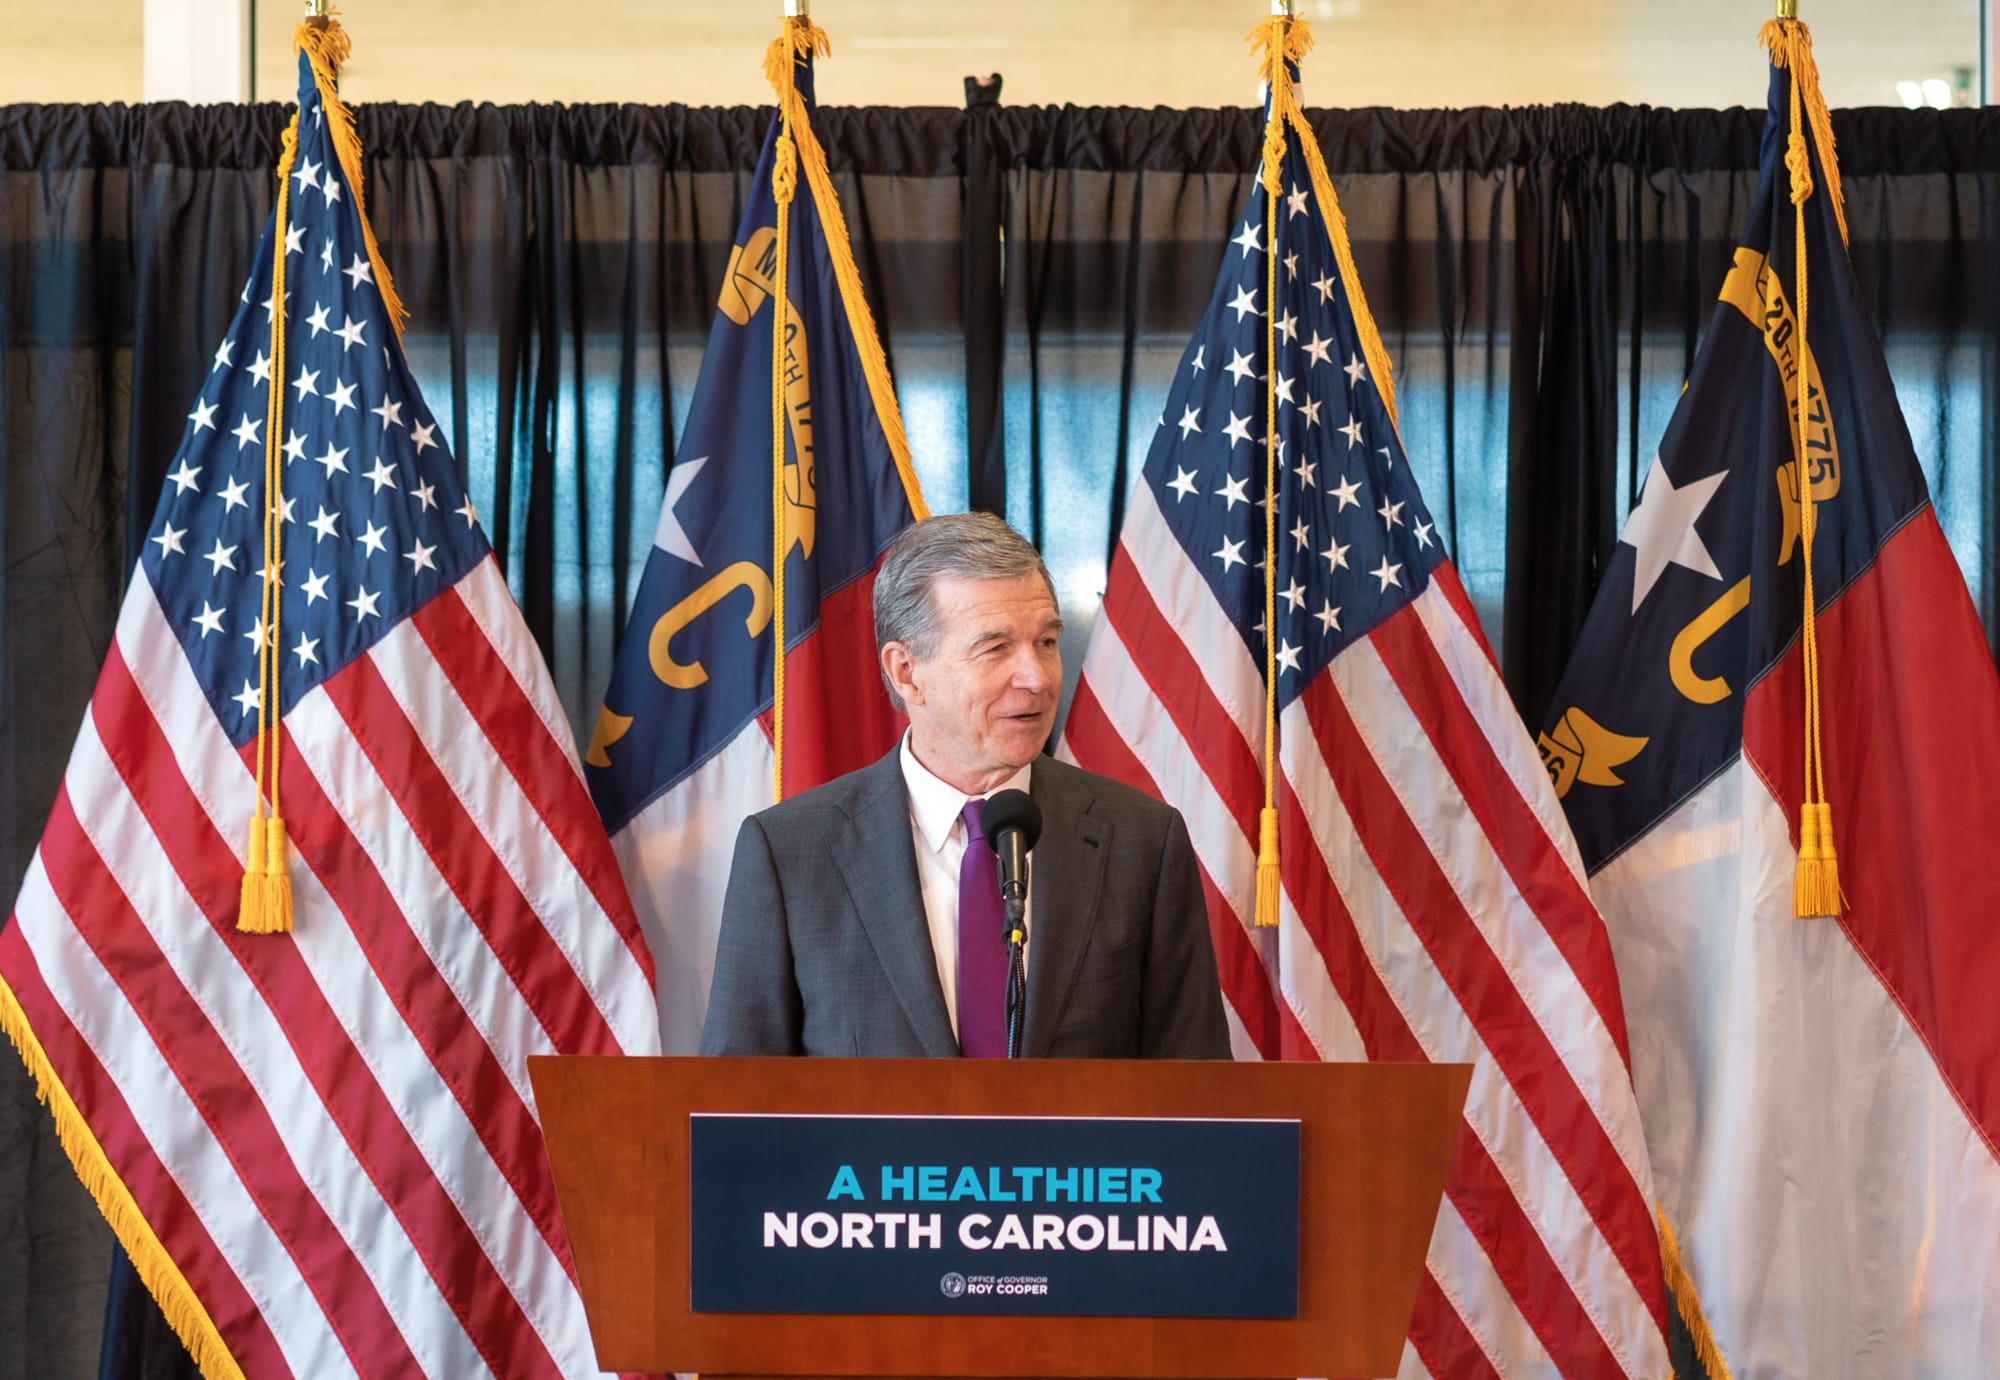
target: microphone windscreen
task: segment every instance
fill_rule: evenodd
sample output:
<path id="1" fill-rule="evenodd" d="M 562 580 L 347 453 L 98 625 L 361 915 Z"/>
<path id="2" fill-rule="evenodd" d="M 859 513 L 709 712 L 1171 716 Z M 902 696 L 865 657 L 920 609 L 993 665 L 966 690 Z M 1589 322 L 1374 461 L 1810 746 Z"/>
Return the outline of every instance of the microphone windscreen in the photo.
<path id="1" fill-rule="evenodd" d="M 1007 829 L 1019 829 L 1023 837 L 1023 852 L 1035 847 L 1042 825 L 1041 811 L 1032 798 L 1025 791 L 1007 790 L 998 793 L 984 803 L 980 816 L 982 835 L 997 852 L 999 835 Z"/>

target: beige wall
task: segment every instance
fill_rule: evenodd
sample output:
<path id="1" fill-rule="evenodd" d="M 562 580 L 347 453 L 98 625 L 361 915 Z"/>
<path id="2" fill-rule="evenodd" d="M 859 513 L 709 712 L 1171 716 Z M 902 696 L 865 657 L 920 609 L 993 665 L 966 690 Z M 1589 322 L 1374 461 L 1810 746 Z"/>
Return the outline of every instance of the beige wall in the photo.
<path id="1" fill-rule="evenodd" d="M 1642 4 L 1613 0 L 1299 0 L 1320 45 L 1306 66 L 1311 104 L 1421 107 L 1582 101 L 1710 107 L 1762 101 L 1755 33 L 1769 8 L 1734 0 Z M 821 67 L 821 98 L 836 104 L 960 104 L 965 74 L 1001 71 L 1008 104 L 1062 103 L 1192 106 L 1251 103 L 1256 81 L 1241 40 L 1266 7 L 1243 0 L 824 0 L 813 11 L 834 40 L 834 56 Z M 349 0 L 339 6 L 356 48 L 344 85 L 352 100 L 624 101 L 738 105 L 765 98 L 760 59 L 782 9 L 776 0 Z M 0 102 L 141 100 L 141 0 L 0 0 Z M 1908 0 L 1892 7 L 1858 0 L 1807 0 L 1828 99 L 1836 105 L 1895 104 L 1898 78 L 1942 77 L 1977 60 L 1977 0 Z M 257 96 L 288 100 L 293 85 L 288 46 L 298 0 L 257 0 Z"/>

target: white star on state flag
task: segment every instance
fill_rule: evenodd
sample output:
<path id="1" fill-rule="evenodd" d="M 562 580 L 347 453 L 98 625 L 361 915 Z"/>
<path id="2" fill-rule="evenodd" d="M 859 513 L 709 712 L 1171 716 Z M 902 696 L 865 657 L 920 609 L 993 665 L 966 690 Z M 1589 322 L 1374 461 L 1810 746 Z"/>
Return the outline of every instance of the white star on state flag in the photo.
<path id="1" fill-rule="evenodd" d="M 1721 574 L 1694 525 L 1729 473 L 1726 468 L 1675 489 L 1656 453 L 1651 465 L 1639 507 L 1632 512 L 1619 542 L 1632 546 L 1635 552 L 1632 610 L 1634 616 L 1669 564 L 1676 564 L 1719 581 Z"/>

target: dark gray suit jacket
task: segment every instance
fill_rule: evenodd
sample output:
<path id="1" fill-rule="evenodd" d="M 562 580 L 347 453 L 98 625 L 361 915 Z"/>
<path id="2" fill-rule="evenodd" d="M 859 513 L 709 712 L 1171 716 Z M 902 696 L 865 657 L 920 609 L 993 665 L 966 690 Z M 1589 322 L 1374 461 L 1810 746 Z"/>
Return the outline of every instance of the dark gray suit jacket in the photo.
<path id="1" fill-rule="evenodd" d="M 959 1053 L 945 1005 L 919 884 L 911 820 L 897 751 L 878 762 L 748 818 L 739 835 L 722 916 L 715 970 L 702 1041 L 704 1054 L 952 1057 Z M 1043 830 L 1033 854 L 1024 1052 L 1032 1057 L 1228 1058 L 1230 1051 L 1199 875 L 1185 824 L 1176 810 L 1116 782 L 1044 756 L 1034 762 L 1030 790 L 1043 815 Z"/>

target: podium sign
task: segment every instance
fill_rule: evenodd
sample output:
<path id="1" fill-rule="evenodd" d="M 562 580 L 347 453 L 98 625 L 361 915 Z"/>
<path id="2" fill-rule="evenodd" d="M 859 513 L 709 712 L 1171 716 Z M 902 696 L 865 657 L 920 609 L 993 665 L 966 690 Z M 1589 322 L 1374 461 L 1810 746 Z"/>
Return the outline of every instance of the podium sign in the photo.
<path id="1" fill-rule="evenodd" d="M 1397 1372 L 1470 1079 L 1469 1065 L 1040 1060 L 536 1057 L 529 1060 L 539 1119 L 599 1365 L 606 1371 L 776 1377 L 1364 1377 Z M 979 1269 L 939 1262 L 922 1312 L 790 1312 L 766 1301 L 750 1312 L 697 1309 L 695 1147 L 726 1122 L 755 1127 L 748 1139 L 804 1154 L 816 1127 L 870 1120 L 918 1127 L 971 1120 L 1031 1124 L 1040 1147 L 1058 1122 L 1115 1123 L 1148 1142 L 1163 1122 L 1234 1123 L 1231 1136 L 1295 1124 L 1296 1162 L 1266 1144 L 1221 1152 L 1211 1169 L 1250 1191 L 1289 1185 L 1280 1215 L 1243 1227 L 1226 1206 L 1212 1209 L 1231 1254 L 1264 1232 L 1296 1231 L 1296 1278 L 1273 1289 L 1293 1299 L 1283 1316 L 1176 1316 L 1151 1292 L 1123 1316 L 1052 1311 L 1086 1287 L 1050 1265 Z M 1003 1211 L 1042 1206 L 993 1200 L 1025 1188 L 1016 1168 L 1063 1168 L 1092 1169 L 1091 1194 L 1134 1193 L 1133 1168 L 1157 1170 L 1162 1213 L 1183 1212 L 1179 1194 L 1208 1191 L 1175 1161 L 1108 1146 L 977 1154 L 953 1141 L 915 1150 L 901 1140 L 844 1158 L 865 1198 L 835 1197 L 825 1161 L 794 1186 L 799 1202 L 746 1201 L 761 1252 L 765 1210 L 797 1211 L 798 1256 L 831 1252 L 806 1245 L 810 1211 L 908 1211 L 881 1203 L 885 1164 L 900 1195 L 902 1165 L 941 1169 L 910 1178 L 919 1197 L 942 1186 L 940 1237 L 977 1212 L 996 1222 L 973 1227 L 991 1258 Z M 1143 1253 L 1070 1250 L 1072 1222 L 1092 1206 L 1130 1214 L 1139 1204 L 1059 1202 L 1065 1251 L 1043 1250 L 1038 1260 L 1110 1262 L 1113 1273 Z M 1047 1277 L 1050 1303 L 1032 1312 L 1001 1303 L 1000 1277 Z M 950 1198 L 970 1166 L 988 1202 Z M 946 1308 L 947 1275 L 965 1275 L 965 1296 Z M 1189 1260 L 1201 1209 L 1189 1197 Z M 1128 1172 L 1107 1190 L 1103 1168 Z"/>
<path id="2" fill-rule="evenodd" d="M 786 1116 L 696 1113 L 690 1127 L 691 1294 L 696 1312 L 1250 1318 L 1295 1318 L 1298 1309 L 1299 1121 L 1177 1118 Z"/>

